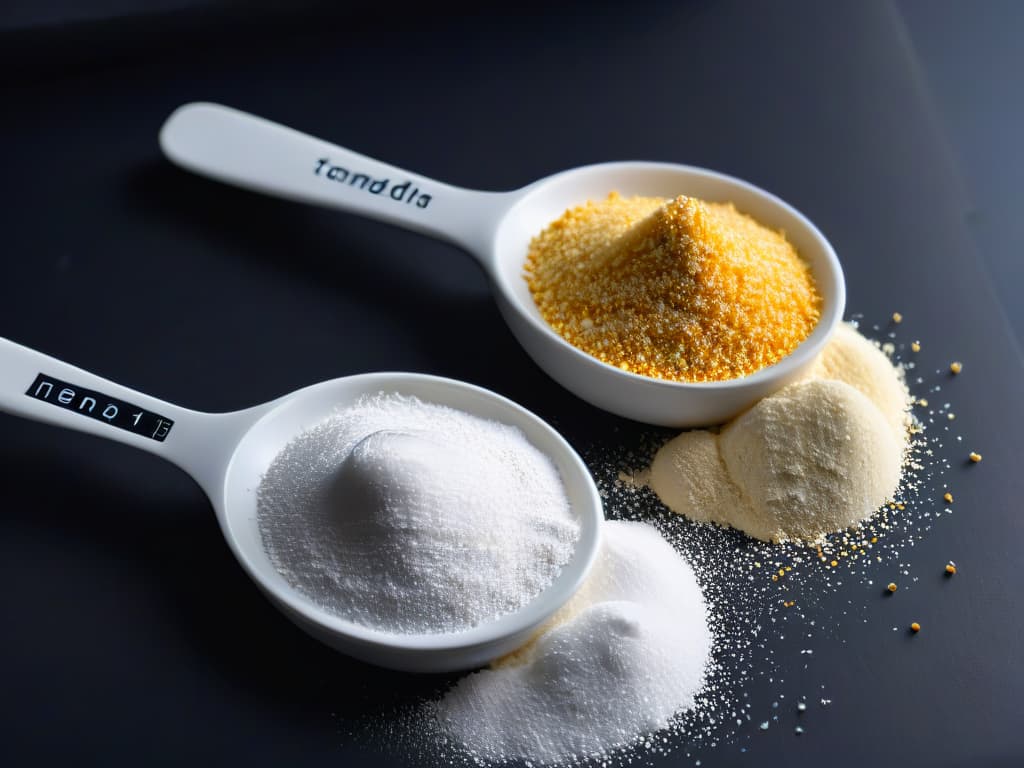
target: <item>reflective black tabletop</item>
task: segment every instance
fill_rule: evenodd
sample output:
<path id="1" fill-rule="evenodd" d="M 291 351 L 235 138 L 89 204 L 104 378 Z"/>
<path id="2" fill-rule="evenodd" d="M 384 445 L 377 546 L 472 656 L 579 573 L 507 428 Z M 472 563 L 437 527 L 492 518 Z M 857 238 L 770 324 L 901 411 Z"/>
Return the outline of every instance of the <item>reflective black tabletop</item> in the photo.
<path id="1" fill-rule="evenodd" d="M 807 663 L 796 636 L 769 639 L 790 694 L 825 689 L 832 705 L 815 709 L 804 734 L 747 723 L 723 745 L 650 758 L 654 765 L 1020 765 L 1024 760 L 1021 584 L 1022 390 L 1020 285 L 1015 145 L 998 127 L 1018 117 L 1020 74 L 992 52 L 1023 22 L 1019 7 L 982 4 L 976 19 L 963 5 L 930 12 L 926 3 L 598 3 L 461 12 L 453 6 L 339 9 L 305 3 L 296 11 L 182 3 L 148 15 L 8 26 L 0 31 L 4 117 L 0 125 L 3 182 L 0 334 L 170 402 L 213 412 L 247 407 L 316 381 L 370 370 L 410 370 L 464 379 L 512 398 L 552 422 L 578 450 L 642 440 L 652 429 L 599 412 L 553 383 L 517 345 L 498 314 L 485 276 L 471 259 L 451 246 L 355 217 L 261 197 L 186 174 L 162 158 L 155 138 L 162 122 L 181 102 L 208 100 L 229 104 L 455 185 L 504 191 L 574 165 L 641 158 L 705 166 L 749 180 L 797 206 L 831 239 L 846 269 L 849 312 L 883 328 L 894 310 L 902 313 L 897 342 L 921 339 L 919 391 L 941 384 L 962 441 L 944 444 L 957 506 L 900 557 L 920 580 L 902 605 L 865 595 L 863 585 L 851 579 L 820 607 L 825 621 L 853 602 L 870 606 L 863 620 L 843 621 Z M 413 766 L 418 756 L 350 736 L 358 719 L 436 689 L 443 681 L 386 673 L 346 659 L 306 636 L 266 602 L 232 558 L 204 495 L 179 469 L 124 446 L 3 416 L 0 420 L 0 670 L 0 764 Z M 767 712 L 781 688 L 764 681 L 751 684 L 752 711 Z M 927 629 L 915 638 L 893 630 L 911 611 Z M 941 581 L 937 571 L 950 558 L 961 568 L 956 581 Z M 955 381 L 940 372 L 955 358 L 965 365 Z M 977 467 L 962 461 L 969 449 L 985 455 Z"/>

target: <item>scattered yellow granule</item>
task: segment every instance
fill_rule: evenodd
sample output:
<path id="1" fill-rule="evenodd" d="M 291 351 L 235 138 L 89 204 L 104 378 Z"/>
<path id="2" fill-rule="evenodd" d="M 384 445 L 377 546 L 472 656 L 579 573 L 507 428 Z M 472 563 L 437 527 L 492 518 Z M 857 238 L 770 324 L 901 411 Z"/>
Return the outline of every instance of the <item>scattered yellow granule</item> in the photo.
<path id="1" fill-rule="evenodd" d="M 920 351 L 921 347 L 920 342 L 916 341 L 911 343 L 911 350 L 916 353 Z"/>
<path id="2" fill-rule="evenodd" d="M 919 632 L 921 628 L 921 625 L 917 622 L 913 622 L 910 626 L 911 631 L 915 633 Z"/>
<path id="3" fill-rule="evenodd" d="M 894 583 L 889 583 L 887 586 L 887 590 L 891 593 L 893 593 L 897 591 L 897 585 Z"/>
<path id="4" fill-rule="evenodd" d="M 945 567 L 945 572 L 949 575 L 955 575 L 957 572 L 956 566 L 952 563 L 948 563 Z"/>
<path id="5" fill-rule="evenodd" d="M 809 269 L 782 234 L 766 228 L 728 204 L 708 203 L 692 198 L 623 198 L 613 192 L 606 200 L 572 208 L 532 240 L 524 272 L 539 311 L 552 328 L 573 345 L 608 364 L 648 377 L 693 382 L 726 380 L 745 376 L 781 360 L 811 333 L 820 316 L 821 301 Z"/>
<path id="6" fill-rule="evenodd" d="M 892 322 L 898 324 L 902 322 L 903 318 L 902 314 L 898 312 L 894 312 L 892 315 Z"/>
<path id="7" fill-rule="evenodd" d="M 982 459 L 982 455 L 976 452 L 972 452 L 968 455 L 971 462 L 976 463 L 980 462 Z"/>
<path id="8" fill-rule="evenodd" d="M 962 363 L 955 361 L 950 364 L 950 370 L 952 374 L 959 374 L 962 370 Z"/>
<path id="9" fill-rule="evenodd" d="M 943 494 L 943 498 L 946 503 L 952 503 L 953 501 L 953 497 L 951 493 L 947 492 Z"/>

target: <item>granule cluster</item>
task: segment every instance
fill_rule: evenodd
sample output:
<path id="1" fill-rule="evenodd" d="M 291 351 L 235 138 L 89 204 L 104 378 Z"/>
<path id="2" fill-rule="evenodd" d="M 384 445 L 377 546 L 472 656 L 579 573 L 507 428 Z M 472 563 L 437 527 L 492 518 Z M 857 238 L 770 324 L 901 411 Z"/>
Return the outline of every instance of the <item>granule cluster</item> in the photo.
<path id="1" fill-rule="evenodd" d="M 728 204 L 710 203 L 683 196 L 670 200 L 648 197 L 624 198 L 613 192 L 607 199 L 572 208 L 532 240 L 525 267 L 526 279 L 542 317 L 571 344 L 604 362 L 630 372 L 654 378 L 690 382 L 722 381 L 744 376 L 780 361 L 809 336 L 820 316 L 821 300 L 808 267 L 782 233 L 770 230 Z"/>

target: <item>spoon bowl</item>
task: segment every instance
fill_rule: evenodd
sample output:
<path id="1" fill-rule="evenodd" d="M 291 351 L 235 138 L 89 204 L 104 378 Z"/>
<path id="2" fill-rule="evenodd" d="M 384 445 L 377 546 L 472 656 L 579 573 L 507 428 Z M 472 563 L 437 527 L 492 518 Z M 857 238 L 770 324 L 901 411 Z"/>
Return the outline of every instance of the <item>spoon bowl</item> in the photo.
<path id="1" fill-rule="evenodd" d="M 219 414 L 194 412 L 121 386 L 56 359 L 0 338 L 0 411 L 106 437 L 159 455 L 191 474 L 209 497 L 228 545 L 249 576 L 281 611 L 309 634 L 344 653 L 376 665 L 415 672 L 444 672 L 477 667 L 519 647 L 574 594 L 592 567 L 599 548 L 603 516 L 600 498 L 586 466 L 565 440 L 545 422 L 517 404 L 490 391 L 455 380 L 409 373 L 370 373 L 326 381 L 245 410 Z M 552 461 L 561 477 L 571 507 L 581 526 L 573 556 L 552 584 L 521 609 L 465 631 L 422 635 L 386 633 L 345 619 L 322 608 L 292 587 L 271 563 L 265 551 L 257 521 L 258 488 L 269 466 L 290 441 L 361 398 L 384 392 L 410 396 L 519 428 L 530 443 Z"/>
<path id="2" fill-rule="evenodd" d="M 845 304 L 845 286 L 839 261 L 829 243 L 805 217 L 778 198 L 743 181 L 709 170 L 672 164 L 630 162 L 601 164 L 575 169 L 542 180 L 525 189 L 500 222 L 491 247 L 492 280 L 501 314 L 521 345 L 550 376 L 583 399 L 607 411 L 639 421 L 671 427 L 707 426 L 722 423 L 771 393 L 800 377 L 825 345 L 842 317 Z M 729 202 L 771 229 L 782 230 L 810 267 L 822 299 L 823 314 L 811 335 L 783 360 L 747 376 L 726 381 L 693 383 L 662 380 L 627 372 L 603 362 L 573 346 L 554 331 L 540 315 L 523 275 L 523 264 L 531 239 L 569 208 L 591 200 L 603 199 L 612 189 L 624 196 L 674 197 L 682 194 L 712 202 Z"/>
<path id="3" fill-rule="evenodd" d="M 600 546 L 601 503 L 589 471 L 565 440 L 543 421 L 513 402 L 481 388 L 449 379 L 406 373 L 374 373 L 336 379 L 309 387 L 278 400 L 243 436 L 228 463 L 221 496 L 213 501 L 223 532 L 237 558 L 256 583 L 295 622 L 318 639 L 347 654 L 380 666 L 419 672 L 436 672 L 477 667 L 521 646 L 543 622 L 568 601 L 585 578 Z M 570 503 L 582 525 L 575 555 L 545 592 L 518 611 L 471 629 L 453 633 L 412 635 L 388 633 L 349 621 L 318 607 L 291 588 L 267 558 L 256 522 L 257 487 L 273 460 L 293 438 L 326 419 L 336 408 L 382 392 L 406 395 L 520 428 L 530 443 L 553 461 L 561 477 Z"/>
<path id="4" fill-rule="evenodd" d="M 489 276 L 500 311 L 518 341 L 537 364 L 564 387 L 599 408 L 638 421 L 673 427 L 705 426 L 721 423 L 802 375 L 827 342 L 842 317 L 845 306 L 845 285 L 841 265 L 830 243 L 808 219 L 779 198 L 744 181 L 709 170 L 683 165 L 646 162 L 618 162 L 588 166 L 559 173 L 512 192 L 483 192 L 458 188 L 405 171 L 268 121 L 221 105 L 200 103 L 181 106 L 168 119 L 159 135 L 162 148 L 172 161 L 194 172 L 261 192 L 361 214 L 451 242 L 475 256 Z M 568 343 L 541 318 L 522 273 L 531 240 L 569 208 L 606 197 L 613 190 L 624 196 L 691 196 L 714 202 L 729 202 L 767 227 L 783 231 L 810 268 L 822 300 L 821 318 L 809 337 L 782 361 L 744 377 L 721 382 L 693 383 L 660 380 L 627 372 L 598 360 Z"/>

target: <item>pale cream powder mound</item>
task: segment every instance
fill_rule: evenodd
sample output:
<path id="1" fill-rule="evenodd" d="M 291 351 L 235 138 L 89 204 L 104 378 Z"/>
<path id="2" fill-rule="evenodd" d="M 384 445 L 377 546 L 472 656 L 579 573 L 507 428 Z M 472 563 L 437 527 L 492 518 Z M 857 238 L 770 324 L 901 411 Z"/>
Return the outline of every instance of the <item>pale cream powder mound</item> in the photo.
<path id="1" fill-rule="evenodd" d="M 696 521 L 729 524 L 734 511 L 747 504 L 740 490 L 732 480 L 720 454 L 718 434 L 704 430 L 695 430 L 682 433 L 660 449 L 651 466 L 648 481 L 649 485 L 666 505 L 675 512 Z"/>
<path id="2" fill-rule="evenodd" d="M 901 444 L 905 443 L 910 422 L 909 411 L 911 399 L 900 368 L 895 367 L 877 345 L 863 336 L 851 325 L 842 322 L 837 328 L 832 338 L 812 367 L 807 378 L 839 380 L 851 385 L 868 397 L 883 414 Z"/>
<path id="3" fill-rule="evenodd" d="M 814 380 L 791 385 L 759 403 L 721 433 L 719 449 L 730 476 L 748 502 L 734 508 L 732 525 L 760 539 L 814 541 L 826 533 L 842 530 L 868 517 L 896 493 L 901 471 L 902 451 L 880 411 L 863 394 L 846 383 L 833 380 Z"/>
<path id="4" fill-rule="evenodd" d="M 877 347 L 849 326 L 842 326 L 814 366 L 813 377 L 789 386 L 762 401 L 716 433 L 700 430 L 683 433 L 660 449 L 650 469 L 649 484 L 669 508 L 692 519 L 735 527 L 759 539 L 816 541 L 829 532 L 845 529 L 867 518 L 894 495 L 898 486 L 907 439 L 909 397 L 901 374 Z"/>

